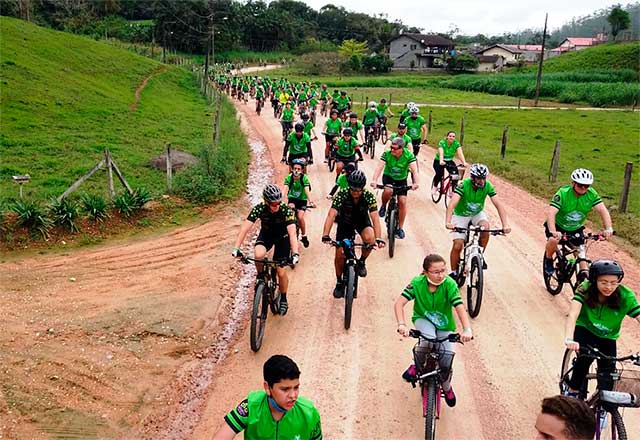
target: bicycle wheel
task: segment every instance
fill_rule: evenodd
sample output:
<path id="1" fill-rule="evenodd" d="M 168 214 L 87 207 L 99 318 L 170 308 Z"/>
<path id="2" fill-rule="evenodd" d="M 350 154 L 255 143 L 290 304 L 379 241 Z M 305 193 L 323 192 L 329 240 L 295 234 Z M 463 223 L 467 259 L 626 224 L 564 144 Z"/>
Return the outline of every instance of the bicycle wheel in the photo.
<path id="1" fill-rule="evenodd" d="M 250 330 L 250 344 L 252 351 L 256 352 L 260 349 L 263 339 L 267 316 L 266 285 L 260 281 L 257 285 L 255 291 L 254 296 Z"/>
<path id="2" fill-rule="evenodd" d="M 626 429 L 623 420 L 622 416 L 617 408 L 614 408 L 609 411 L 611 415 L 612 421 L 613 422 L 611 428 L 612 434 L 612 438 L 616 438 L 613 434 L 613 430 L 617 431 L 617 439 L 620 440 L 628 440 Z"/>
<path id="3" fill-rule="evenodd" d="M 423 402 L 425 422 L 425 440 L 434 440 L 436 431 L 436 420 L 437 416 L 436 409 L 436 403 L 438 388 L 434 379 L 430 379 L 422 388 L 423 394 Z"/>
<path id="4" fill-rule="evenodd" d="M 453 194 L 453 190 L 451 186 L 451 180 L 450 176 L 448 176 L 443 179 L 443 184 L 441 188 L 442 193 L 443 191 L 444 201 L 445 207 L 448 207 L 448 205 L 451 199 Z"/>
<path id="5" fill-rule="evenodd" d="M 439 187 L 437 192 L 433 191 L 438 187 L 434 186 L 434 182 L 432 180 L 431 189 L 431 197 L 433 202 L 437 204 L 440 200 L 442 196 L 441 187 L 440 188 Z"/>
<path id="6" fill-rule="evenodd" d="M 352 314 L 352 309 L 354 296 L 355 284 L 356 283 L 355 279 L 356 275 L 355 273 L 355 269 L 353 265 L 346 266 L 345 289 L 345 307 L 344 326 L 347 331 L 350 327 Z"/>
<path id="7" fill-rule="evenodd" d="M 388 139 L 388 135 L 386 127 L 385 128 L 381 130 L 381 142 L 385 145 Z"/>
<path id="8" fill-rule="evenodd" d="M 331 154 L 330 153 L 328 160 L 328 167 L 330 172 L 333 172 L 335 167 L 335 157 Z"/>
<path id="9" fill-rule="evenodd" d="M 470 317 L 474 318 L 478 316 L 482 302 L 483 288 L 483 273 L 481 257 L 479 256 L 475 256 L 471 259 L 469 279 L 470 281 L 467 287 L 467 306 Z"/>
<path id="10" fill-rule="evenodd" d="M 369 150 L 370 156 L 373 160 L 375 157 L 375 145 L 376 143 L 374 139 L 372 139 L 372 141 L 369 146 Z"/>
<path id="11" fill-rule="evenodd" d="M 395 247 L 395 238 L 396 240 L 395 232 L 397 228 L 397 220 L 398 222 L 397 216 L 398 212 L 395 205 L 389 207 L 388 221 L 387 226 L 388 238 L 389 242 L 388 245 L 388 249 L 389 257 L 393 259 Z"/>
<path id="12" fill-rule="evenodd" d="M 557 253 L 554 256 L 554 266 L 556 269 L 552 274 L 548 275 L 544 269 L 544 262 L 545 256 L 543 256 L 543 275 L 544 283 L 546 288 L 549 293 L 555 296 L 561 292 L 563 286 L 563 282 L 561 279 L 561 274 L 558 272 L 562 269 L 562 264 L 560 264 L 560 260 Z"/>

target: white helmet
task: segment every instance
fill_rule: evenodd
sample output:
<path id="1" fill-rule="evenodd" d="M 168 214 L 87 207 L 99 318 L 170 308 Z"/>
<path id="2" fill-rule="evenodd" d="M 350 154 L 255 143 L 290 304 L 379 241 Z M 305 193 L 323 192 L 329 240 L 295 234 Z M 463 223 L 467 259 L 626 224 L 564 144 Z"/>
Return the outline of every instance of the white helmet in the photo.
<path id="1" fill-rule="evenodd" d="M 571 179 L 575 182 L 579 184 L 586 185 L 592 185 L 594 179 L 593 175 L 589 170 L 581 168 L 577 168 L 579 169 L 574 170 L 571 175 Z"/>
<path id="2" fill-rule="evenodd" d="M 409 113 L 419 113 L 419 109 L 417 105 L 414 104 L 408 108 Z"/>
<path id="3" fill-rule="evenodd" d="M 369 107 L 376 107 L 377 105 L 375 101 L 370 101 L 369 103 Z"/>
<path id="4" fill-rule="evenodd" d="M 413 102 L 408 102 L 406 106 L 408 108 L 406 109 L 410 109 L 413 106 L 415 106 L 415 103 Z"/>

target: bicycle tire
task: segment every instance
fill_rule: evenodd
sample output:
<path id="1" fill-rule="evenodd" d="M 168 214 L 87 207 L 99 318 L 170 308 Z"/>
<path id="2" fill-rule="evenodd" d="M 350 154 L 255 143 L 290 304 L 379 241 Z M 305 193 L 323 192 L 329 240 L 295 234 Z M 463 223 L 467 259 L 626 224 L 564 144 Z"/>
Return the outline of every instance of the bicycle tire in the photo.
<path id="1" fill-rule="evenodd" d="M 355 280 L 356 275 L 355 272 L 355 268 L 352 264 L 346 267 L 345 288 L 345 296 L 344 294 L 345 302 L 344 329 L 348 330 L 351 324 L 353 301 L 354 297 L 355 285 L 356 281 Z"/>
<path id="2" fill-rule="evenodd" d="M 425 440 L 435 440 L 437 415 L 436 410 L 436 403 L 438 388 L 435 379 L 432 379 L 427 382 L 426 386 L 423 386 L 423 399 L 426 399 L 426 406 L 423 402 L 425 408 L 424 414 L 425 418 Z"/>
<path id="3" fill-rule="evenodd" d="M 469 316 L 473 318 L 477 317 L 479 313 L 482 301 L 483 289 L 483 272 L 481 258 L 478 256 L 474 256 L 471 260 L 469 278 L 470 281 L 467 287 L 467 305 Z"/>
<path id="4" fill-rule="evenodd" d="M 442 183 L 441 190 L 443 194 L 445 207 L 448 207 L 448 205 L 452 197 L 453 193 L 453 191 L 451 187 L 451 180 L 450 176 L 446 176 L 448 177 L 443 178 Z"/>
<path id="5" fill-rule="evenodd" d="M 627 440 L 628 438 L 625 426 L 623 420 L 623 418 L 618 409 L 619 408 L 614 408 L 609 411 L 612 417 L 613 426 L 612 427 L 612 431 L 614 426 L 617 433 L 617 440 Z"/>
<path id="6" fill-rule="evenodd" d="M 559 264 L 559 258 L 556 251 L 554 258 L 554 266 L 556 269 L 553 274 L 549 275 L 544 269 L 544 261 L 546 257 L 543 254 L 543 266 L 542 270 L 543 278 L 546 290 L 553 296 L 558 295 L 562 290 L 564 282 L 559 278 L 558 269 L 563 266 Z"/>
<path id="7" fill-rule="evenodd" d="M 370 145 L 369 150 L 370 156 L 373 160 L 375 157 L 375 141 Z"/>
<path id="8" fill-rule="evenodd" d="M 397 211 L 396 206 L 390 206 L 389 208 L 390 210 L 388 216 L 387 230 L 389 243 L 388 244 L 388 253 L 390 258 L 394 258 L 395 246 L 395 241 L 396 239 L 395 232 L 397 228 Z"/>
<path id="9" fill-rule="evenodd" d="M 252 351 L 256 352 L 260 349 L 263 339 L 267 316 L 266 286 L 263 282 L 259 281 L 254 292 L 253 306 L 252 310 L 250 330 L 250 344 Z"/>
<path id="10" fill-rule="evenodd" d="M 437 193 L 434 193 L 433 188 L 434 190 L 434 183 L 432 180 L 431 187 L 431 197 L 433 202 L 437 204 L 440 200 L 442 196 L 441 188 L 439 188 Z"/>
<path id="11" fill-rule="evenodd" d="M 388 140 L 388 133 L 386 128 L 386 126 L 384 130 L 381 130 L 381 136 L 380 134 L 381 140 L 381 142 L 384 144 L 386 144 Z"/>
<path id="12" fill-rule="evenodd" d="M 328 160 L 328 167 L 330 172 L 333 172 L 335 168 L 335 157 L 331 157 L 333 156 L 330 153 Z"/>

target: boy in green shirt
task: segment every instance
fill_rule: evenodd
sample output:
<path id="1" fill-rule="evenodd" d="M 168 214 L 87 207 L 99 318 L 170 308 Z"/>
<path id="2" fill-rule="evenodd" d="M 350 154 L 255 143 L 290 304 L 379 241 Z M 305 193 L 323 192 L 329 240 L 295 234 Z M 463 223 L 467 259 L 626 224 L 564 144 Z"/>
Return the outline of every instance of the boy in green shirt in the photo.
<path id="1" fill-rule="evenodd" d="M 314 207 L 315 205 L 310 199 L 311 186 L 308 176 L 304 171 L 307 163 L 303 158 L 291 160 L 291 173 L 285 177 L 284 184 L 288 189 L 287 195 L 288 201 L 288 205 L 295 213 L 301 236 L 301 241 L 305 248 L 309 247 L 309 242 L 306 233 L 306 223 L 304 217 L 307 206 Z"/>
<path id="2" fill-rule="evenodd" d="M 293 121 L 294 111 L 291 107 L 291 102 L 287 100 L 285 107 L 282 111 L 281 122 L 282 127 L 283 141 L 285 140 L 289 132 L 293 127 Z"/>

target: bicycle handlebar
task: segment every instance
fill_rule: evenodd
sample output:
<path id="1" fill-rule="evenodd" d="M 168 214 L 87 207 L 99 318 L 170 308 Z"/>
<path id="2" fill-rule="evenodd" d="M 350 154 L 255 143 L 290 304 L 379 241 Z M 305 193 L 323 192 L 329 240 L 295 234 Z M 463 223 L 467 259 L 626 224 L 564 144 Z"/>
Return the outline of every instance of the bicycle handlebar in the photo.
<path id="1" fill-rule="evenodd" d="M 278 266 L 283 267 L 287 266 L 291 264 L 290 258 L 279 259 L 277 260 L 260 259 L 256 259 L 252 257 L 240 254 L 237 258 L 244 263 L 249 264 L 253 262 L 264 264 L 268 266 Z"/>
<path id="2" fill-rule="evenodd" d="M 412 185 L 402 185 L 396 186 L 389 184 L 376 184 L 376 188 L 379 189 L 391 188 L 397 191 L 412 190 L 414 190 L 413 189 Z"/>
<path id="3" fill-rule="evenodd" d="M 418 339 L 422 339 L 434 343 L 440 343 L 449 341 L 450 342 L 459 343 L 463 344 L 460 338 L 461 337 L 459 333 L 451 333 L 447 336 L 440 338 L 431 338 L 426 336 L 421 332 L 417 329 L 411 329 L 409 332 L 409 336 Z"/>
<path id="4" fill-rule="evenodd" d="M 376 247 L 374 244 L 360 243 L 356 243 L 351 240 L 349 240 L 350 244 L 349 243 L 349 247 L 361 247 L 365 249 L 372 249 Z M 329 244 L 334 247 L 343 247 L 346 245 L 345 240 L 340 241 L 336 241 L 332 240 Z"/>
<path id="5" fill-rule="evenodd" d="M 580 345 L 580 354 L 584 356 L 593 358 L 594 359 L 603 359 L 616 362 L 623 362 L 631 360 L 637 365 L 640 365 L 640 353 L 631 354 L 626 356 L 619 357 L 615 357 L 609 356 L 601 352 L 598 348 L 586 344 L 584 345 Z"/>
<path id="6" fill-rule="evenodd" d="M 455 227 L 454 226 L 453 231 L 463 233 L 468 231 L 472 231 L 487 232 L 494 236 L 499 235 L 503 235 L 505 234 L 504 229 L 484 229 L 483 227 L 470 225 L 470 226 L 466 228 L 459 227 Z"/>

